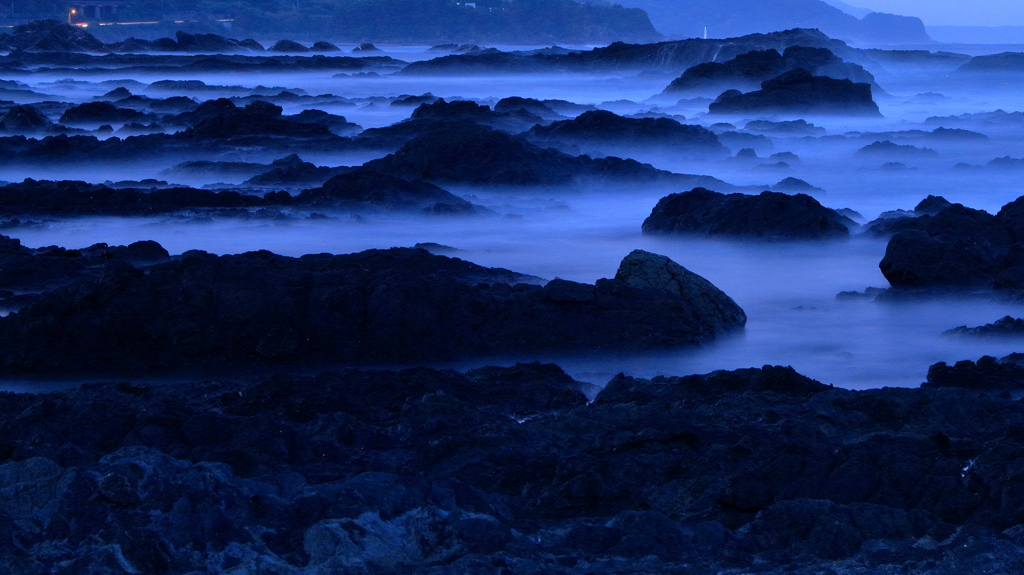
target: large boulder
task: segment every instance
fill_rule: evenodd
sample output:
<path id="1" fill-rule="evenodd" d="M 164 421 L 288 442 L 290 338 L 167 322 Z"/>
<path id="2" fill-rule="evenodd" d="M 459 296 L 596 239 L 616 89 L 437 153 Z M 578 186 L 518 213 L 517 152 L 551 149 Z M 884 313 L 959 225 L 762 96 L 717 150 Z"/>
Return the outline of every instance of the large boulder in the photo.
<path id="1" fill-rule="evenodd" d="M 663 235 L 689 235 L 726 236 L 764 240 L 832 239 L 848 237 L 852 221 L 833 210 L 822 206 L 813 198 L 804 194 L 790 195 L 767 191 L 755 196 L 740 194 L 722 194 L 702 188 L 697 188 L 688 192 L 670 194 L 659 201 L 642 225 L 644 234 Z"/>
<path id="2" fill-rule="evenodd" d="M 879 267 L 885 277 L 894 288 L 974 289 L 994 288 L 998 278 L 1007 270 L 1014 240 L 1008 228 L 999 217 L 955 203 L 932 216 L 926 215 L 900 222 L 900 231 L 890 239 Z M 1005 288 L 1017 285 L 1014 274 L 1010 271 Z"/>
<path id="3" fill-rule="evenodd" d="M 696 310 L 696 314 L 713 325 L 716 332 L 720 333 L 732 330 L 745 324 L 746 316 L 742 309 L 727 295 L 707 280 L 681 266 L 667 257 L 640 250 L 634 250 L 621 262 L 614 278 L 634 288 L 659 292 L 688 302 Z"/>
<path id="4" fill-rule="evenodd" d="M 709 114 L 733 114 L 772 113 L 879 117 L 879 107 L 873 102 L 871 85 L 866 83 L 855 83 L 849 80 L 839 80 L 824 76 L 815 76 L 800 67 L 761 83 L 761 90 L 745 93 L 735 90 L 724 91 L 709 107 Z"/>

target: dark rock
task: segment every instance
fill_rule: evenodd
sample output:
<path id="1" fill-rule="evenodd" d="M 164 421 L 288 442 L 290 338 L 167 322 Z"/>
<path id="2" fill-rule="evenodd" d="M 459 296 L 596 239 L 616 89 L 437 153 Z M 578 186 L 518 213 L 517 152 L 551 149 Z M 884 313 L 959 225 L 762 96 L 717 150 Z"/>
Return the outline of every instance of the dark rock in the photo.
<path id="1" fill-rule="evenodd" d="M 772 191 L 788 194 L 796 194 L 803 193 L 808 194 L 825 193 L 824 189 L 814 186 L 803 180 L 792 177 L 787 177 L 771 187 Z M 839 212 L 841 211 L 836 210 L 841 215 L 846 215 Z"/>
<path id="2" fill-rule="evenodd" d="M 863 147 L 855 153 L 859 156 L 882 156 L 900 158 L 929 158 L 939 156 L 937 151 L 927 148 L 920 148 L 910 145 L 900 145 L 887 140 L 885 141 L 877 141 L 869 145 Z"/>
<path id="3" fill-rule="evenodd" d="M 114 123 L 121 123 L 144 120 L 148 116 L 133 109 L 127 108 L 119 108 L 107 102 L 87 102 L 71 108 L 64 112 L 59 120 L 61 124 L 72 125 L 92 125 Z"/>
<path id="4" fill-rule="evenodd" d="M 21 134 L 34 134 L 48 130 L 53 124 L 48 117 L 35 107 L 29 104 L 12 106 L 3 116 L 0 116 L 0 130 L 6 133 Z"/>
<path id="5" fill-rule="evenodd" d="M 413 249 L 396 249 L 340 256 L 319 255 L 293 259 L 262 252 L 220 257 L 191 251 L 172 261 L 143 271 L 125 263 L 105 266 L 100 280 L 74 284 L 44 294 L 38 303 L 0 320 L 0 338 L 7 351 L 0 361 L 7 372 L 156 372 L 266 365 L 308 365 L 322 362 L 391 361 L 472 357 L 476 355 L 559 349 L 654 349 L 706 343 L 722 333 L 743 328 L 743 312 L 709 283 L 672 266 L 666 258 L 634 252 L 616 278 L 589 285 L 557 280 L 544 287 L 516 283 L 533 279 L 505 270 L 491 269 Z M 63 318 L 58 327 L 50 320 L 56 313 Z"/>
<path id="6" fill-rule="evenodd" d="M 772 141 L 764 135 L 744 133 L 731 131 L 727 131 L 718 134 L 719 140 L 732 150 L 737 150 L 748 149 L 755 150 L 755 154 L 759 151 L 766 154 L 771 153 L 774 149 L 774 145 Z"/>
<path id="7" fill-rule="evenodd" d="M 670 150 L 675 154 L 681 154 L 685 157 L 720 157 L 728 155 L 728 151 L 713 132 L 697 125 L 688 125 L 666 118 L 626 118 L 607 111 L 600 110 L 586 112 L 571 120 L 558 121 L 546 126 L 536 125 L 525 134 L 526 139 L 539 143 L 562 142 L 583 146 L 595 146 L 607 152 L 620 152 L 653 147 Z"/>
<path id="8" fill-rule="evenodd" d="M 436 255 L 452 254 L 465 251 L 454 247 L 436 243 L 437 242 L 422 242 L 415 244 L 414 247 L 425 250 Z"/>
<path id="9" fill-rule="evenodd" d="M 516 53 L 489 51 L 466 54 L 455 54 L 412 63 L 401 71 L 401 75 L 450 75 L 512 73 L 596 72 L 618 70 L 665 70 L 677 74 L 695 65 L 720 59 L 729 59 L 747 52 L 769 48 L 784 50 L 790 46 L 824 47 L 843 57 L 854 54 L 845 43 L 831 39 L 817 30 L 795 28 L 784 31 L 713 40 L 689 39 L 648 44 L 629 44 L 619 41 L 591 50 L 562 53 Z"/>
<path id="10" fill-rule="evenodd" d="M 820 560 L 833 561 L 851 558 L 859 554 L 868 541 L 906 541 L 924 537 L 938 523 L 929 514 L 864 503 L 841 505 L 834 502 L 805 499 L 794 499 L 777 503 L 759 513 L 749 527 L 749 534 L 754 544 L 767 558 L 778 560 L 784 557 L 814 557 Z"/>
<path id="11" fill-rule="evenodd" d="M 111 100 L 115 101 L 124 99 L 132 97 L 133 95 L 126 87 L 121 86 L 106 93 L 99 98 L 110 101 Z"/>
<path id="12" fill-rule="evenodd" d="M 344 136 L 353 135 L 361 131 L 361 127 L 356 124 L 349 122 L 344 116 L 336 115 L 317 109 L 304 109 L 298 114 L 283 117 L 290 121 L 302 123 L 315 124 L 325 126 L 332 132 L 338 135 Z"/>
<path id="13" fill-rule="evenodd" d="M 286 40 L 280 40 L 271 47 L 266 50 L 272 52 L 295 53 L 306 53 L 310 51 L 310 49 L 301 44 L 297 43 L 297 42 L 285 39 Z"/>
<path id="14" fill-rule="evenodd" d="M 342 50 L 332 43 L 324 41 L 316 41 L 311 47 L 309 51 L 318 53 L 339 52 Z"/>
<path id="15" fill-rule="evenodd" d="M 371 43 L 362 43 L 357 47 L 353 49 L 353 52 L 376 52 L 381 51 Z"/>
<path id="16" fill-rule="evenodd" d="M 967 326 L 960 326 L 943 332 L 943 335 L 954 335 L 971 336 L 992 337 L 1015 336 L 1024 335 L 1024 320 L 1011 317 L 1012 316 L 1006 316 L 992 323 L 977 327 L 968 328 Z"/>
<path id="17" fill-rule="evenodd" d="M 1017 169 L 1024 168 L 1024 159 L 1013 158 L 1009 156 L 1005 156 L 1005 157 L 993 159 L 986 164 L 986 167 L 1000 169 Z"/>
<path id="18" fill-rule="evenodd" d="M 240 43 L 215 34 L 190 34 L 179 30 L 176 33 L 176 38 L 177 50 L 188 52 L 217 53 L 231 53 L 240 51 Z"/>
<path id="19" fill-rule="evenodd" d="M 547 573 L 706 573 L 825 572 L 838 566 L 852 572 L 1015 572 L 1024 554 L 1018 543 L 1021 512 L 1020 455 L 1024 446 L 1024 409 L 1011 397 L 955 387 L 853 391 L 831 388 L 781 366 L 645 380 L 616 375 L 592 403 L 577 390 L 582 386 L 556 366 L 534 363 L 466 372 L 417 368 L 398 371 L 349 369 L 310 376 L 279 375 L 170 385 L 92 384 L 49 394 L 5 394 L 0 405 L 1 566 L 11 572 L 42 573 L 57 566 L 79 572 L 113 573 L 126 564 L 145 573 L 184 573 L 208 570 L 210 564 L 254 572 L 271 563 L 277 573 L 352 570 L 383 573 L 414 569 L 427 573 L 495 572 L 512 567 Z"/>
<path id="20" fill-rule="evenodd" d="M 998 276 L 1012 269 L 1013 261 L 1006 261 L 1014 241 L 1010 231 L 999 217 L 955 204 L 944 209 L 934 216 L 924 216 L 900 221 L 900 231 L 891 238 L 879 267 L 893 288 L 990 289 L 996 285 Z M 1012 276 L 1006 276 L 1006 287 L 1014 287 Z"/>
<path id="21" fill-rule="evenodd" d="M 30 23 L 14 26 L 10 34 L 5 34 L 0 41 L 6 50 L 10 51 L 19 50 L 30 52 L 95 52 L 104 50 L 103 43 L 98 40 L 81 27 L 69 25 L 58 20 L 39 20 Z"/>
<path id="22" fill-rule="evenodd" d="M 507 112 L 499 113 L 493 111 L 488 107 L 468 100 L 447 102 L 443 99 L 438 98 L 430 103 L 424 103 L 417 107 L 411 115 L 411 121 L 452 122 L 471 122 L 513 133 L 525 130 L 540 122 L 542 119 L 522 109 L 515 109 Z M 419 97 L 426 99 L 429 94 Z"/>
<path id="23" fill-rule="evenodd" d="M 765 81 L 795 69 L 803 69 L 815 75 L 848 80 L 859 83 L 874 84 L 874 77 L 859 65 L 847 63 L 827 49 L 801 46 L 790 46 L 781 54 L 774 49 L 747 52 L 725 62 L 708 62 L 689 68 L 665 89 L 664 94 L 691 93 L 714 96 L 726 89 L 755 90 Z"/>
<path id="24" fill-rule="evenodd" d="M 798 68 L 761 83 L 761 90 L 743 94 L 737 90 L 729 90 L 721 94 L 709 107 L 709 114 L 778 113 L 853 116 L 880 116 L 877 106 L 872 99 L 870 84 L 856 83 L 849 80 L 838 80 L 824 76 L 814 76 L 803 68 Z"/>
<path id="25" fill-rule="evenodd" d="M 165 261 L 170 257 L 160 245 L 150 241 L 136 242 L 128 246 L 109 246 L 105 244 L 96 244 L 83 249 L 68 250 L 54 246 L 31 249 L 22 246 L 18 240 L 0 236 L 0 267 L 4 272 L 0 280 L 0 289 L 21 292 L 40 292 L 87 278 L 95 278 L 100 274 L 103 266 L 112 261 L 120 261 L 138 265 L 148 265 Z M 22 305 L 15 303 L 15 308 Z"/>
<path id="26" fill-rule="evenodd" d="M 393 154 L 364 164 L 367 169 L 411 180 L 422 179 L 429 182 L 529 186 L 570 186 L 581 180 L 612 182 L 657 182 L 704 185 L 721 188 L 730 187 L 710 177 L 672 174 L 635 161 L 616 158 L 592 159 L 587 156 L 571 156 L 553 149 L 541 148 L 521 138 L 471 123 L 448 123 L 436 129 L 414 138 Z"/>
<path id="27" fill-rule="evenodd" d="M 530 98 L 514 97 L 505 97 L 498 101 L 493 108 L 494 112 L 501 114 L 522 111 L 547 121 L 559 120 L 564 119 L 563 115 L 556 111 L 546 103 L 542 101 Z"/>
<path id="28" fill-rule="evenodd" d="M 832 210 L 822 206 L 810 196 L 799 194 L 793 196 L 767 191 L 755 196 L 740 194 L 726 195 L 700 188 L 688 192 L 672 194 L 661 199 L 641 226 L 645 234 L 693 234 L 715 236 L 731 236 L 773 241 L 807 239 L 831 239 L 848 237 L 851 221 Z"/>
<path id="29" fill-rule="evenodd" d="M 956 362 L 952 367 L 943 362 L 938 363 L 929 367 L 927 381 L 921 386 L 927 388 L 950 387 L 957 387 L 975 390 L 983 390 L 1020 389 L 1024 388 L 1024 367 L 1012 362 L 1001 362 L 995 358 L 986 355 L 976 362 L 965 360 Z"/>
<path id="30" fill-rule="evenodd" d="M 246 180 L 243 184 L 254 186 L 289 187 L 306 187 L 320 185 L 340 172 L 347 172 L 349 168 L 336 169 L 325 167 L 320 167 L 308 162 L 303 162 L 296 154 L 275 161 L 270 164 L 270 169 Z"/>
<path id="31" fill-rule="evenodd" d="M 916 205 L 913 213 L 920 215 L 928 215 L 932 216 L 936 215 L 944 209 L 952 205 L 948 200 L 941 196 L 930 195 Z"/>
<path id="32" fill-rule="evenodd" d="M 330 177 L 320 188 L 304 190 L 296 199 L 296 203 L 306 206 L 356 209 L 381 208 L 386 210 L 419 211 L 430 210 L 436 206 L 443 205 L 452 207 L 455 213 L 475 213 L 472 204 L 434 185 L 421 180 L 409 181 L 387 175 L 366 170 L 358 170 Z"/>
<path id="33" fill-rule="evenodd" d="M 195 110 L 199 105 L 193 99 L 183 96 L 173 96 L 168 98 L 162 99 L 152 100 L 149 105 L 151 110 L 156 112 L 179 113 Z"/>
<path id="34" fill-rule="evenodd" d="M 744 130 L 782 136 L 820 136 L 825 135 L 826 131 L 823 127 L 816 126 L 801 119 L 797 120 L 776 122 L 765 120 L 754 120 L 746 123 Z"/>
<path id="35" fill-rule="evenodd" d="M 431 104 L 441 99 L 428 92 L 419 96 L 411 95 L 401 96 L 392 101 L 390 105 L 393 106 L 419 106 L 422 104 Z"/>
<path id="36" fill-rule="evenodd" d="M 934 216 L 952 204 L 942 196 L 929 195 L 912 210 L 894 210 L 883 212 L 877 219 L 870 222 L 865 226 L 867 231 L 875 236 L 890 236 L 901 231 L 916 229 L 920 224 L 912 219 L 925 215 Z"/>
<path id="37" fill-rule="evenodd" d="M 684 268 L 666 257 L 635 249 L 621 263 L 615 278 L 634 288 L 667 294 L 674 298 L 681 298 L 695 308 L 698 316 L 704 318 L 712 323 L 716 332 L 724 332 L 746 324 L 746 315 L 733 300 L 705 279 Z"/>

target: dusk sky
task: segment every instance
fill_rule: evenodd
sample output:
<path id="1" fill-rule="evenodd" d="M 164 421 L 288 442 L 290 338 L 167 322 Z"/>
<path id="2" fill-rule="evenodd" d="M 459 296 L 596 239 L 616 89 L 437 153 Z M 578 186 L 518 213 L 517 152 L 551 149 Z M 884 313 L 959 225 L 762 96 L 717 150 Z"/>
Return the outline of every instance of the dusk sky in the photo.
<path id="1" fill-rule="evenodd" d="M 989 26 L 1024 25 L 1024 3 L 1017 0 L 846 0 L 847 4 L 879 11 L 920 17 L 928 25 L 976 25 Z"/>

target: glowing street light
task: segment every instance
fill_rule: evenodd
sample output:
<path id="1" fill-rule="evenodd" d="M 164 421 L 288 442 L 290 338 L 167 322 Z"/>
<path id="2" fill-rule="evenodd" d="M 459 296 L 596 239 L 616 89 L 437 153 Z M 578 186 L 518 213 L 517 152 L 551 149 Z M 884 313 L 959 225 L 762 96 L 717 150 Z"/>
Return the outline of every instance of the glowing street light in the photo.
<path id="1" fill-rule="evenodd" d="M 72 24 L 72 18 L 77 12 L 76 8 L 71 8 L 68 14 L 68 24 Z"/>

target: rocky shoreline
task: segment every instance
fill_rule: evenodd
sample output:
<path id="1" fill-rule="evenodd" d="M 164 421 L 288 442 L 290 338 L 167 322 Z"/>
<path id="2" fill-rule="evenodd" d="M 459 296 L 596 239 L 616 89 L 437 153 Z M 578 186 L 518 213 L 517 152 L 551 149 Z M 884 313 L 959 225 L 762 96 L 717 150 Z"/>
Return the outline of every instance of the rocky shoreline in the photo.
<path id="1" fill-rule="evenodd" d="M 554 365 L 524 364 L 457 372 L 418 368 L 399 371 L 342 370 L 309 377 L 269 376 L 243 380 L 148 386 L 125 382 L 88 385 L 55 394 L 0 394 L 0 566 L 10 573 L 424 573 L 924 573 L 928 574 L 1012 572 L 1024 568 L 1023 496 L 1019 476 L 1024 443 L 1024 406 L 1007 395 L 951 387 L 852 391 L 826 386 L 780 366 L 649 380 L 617 376 L 590 402 L 584 388 Z"/>

